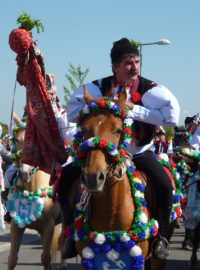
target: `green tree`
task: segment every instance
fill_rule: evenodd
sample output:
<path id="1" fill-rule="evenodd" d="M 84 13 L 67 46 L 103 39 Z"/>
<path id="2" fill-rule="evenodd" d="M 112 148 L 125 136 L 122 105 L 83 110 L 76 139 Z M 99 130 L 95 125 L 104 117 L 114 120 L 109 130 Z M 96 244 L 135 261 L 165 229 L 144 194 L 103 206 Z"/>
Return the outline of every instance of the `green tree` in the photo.
<path id="1" fill-rule="evenodd" d="M 165 129 L 167 139 L 170 140 L 174 137 L 174 127 L 164 127 L 164 131 Z"/>
<path id="2" fill-rule="evenodd" d="M 75 66 L 70 63 L 69 64 L 68 74 L 65 75 L 69 84 L 69 86 L 70 87 L 64 86 L 64 94 L 65 92 L 64 99 L 66 104 L 67 104 L 72 94 L 79 86 L 84 84 L 84 81 L 89 72 L 89 68 L 82 70 L 82 67 L 79 65 L 75 67 Z"/>
<path id="3" fill-rule="evenodd" d="M 0 122 L 0 124 L 2 127 L 2 132 L 1 139 L 5 134 L 9 133 L 9 130 L 8 125 L 2 122 Z"/>

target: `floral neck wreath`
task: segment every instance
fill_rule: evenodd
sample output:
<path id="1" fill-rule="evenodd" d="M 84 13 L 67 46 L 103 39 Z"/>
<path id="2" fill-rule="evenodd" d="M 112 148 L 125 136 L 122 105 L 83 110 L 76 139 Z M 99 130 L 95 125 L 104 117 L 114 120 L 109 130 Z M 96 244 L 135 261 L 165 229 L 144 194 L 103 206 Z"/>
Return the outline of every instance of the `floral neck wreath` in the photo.
<path id="1" fill-rule="evenodd" d="M 44 207 L 44 202 L 43 198 L 47 197 L 52 198 L 53 196 L 53 192 L 52 187 L 49 187 L 38 189 L 34 191 L 29 191 L 21 187 L 17 187 L 18 176 L 17 174 L 13 181 L 14 185 L 9 188 L 9 192 L 8 197 L 6 203 L 6 207 L 10 214 L 15 224 L 17 224 L 19 228 L 24 228 L 28 225 L 29 225 L 42 215 L 42 214 Z"/>
<path id="2" fill-rule="evenodd" d="M 178 151 L 183 155 L 194 159 L 198 161 L 200 161 L 200 151 L 195 149 L 185 148 L 180 148 Z"/>
<path id="3" fill-rule="evenodd" d="M 188 131 L 176 131 L 174 135 L 174 139 L 178 139 L 183 138 L 186 140 L 185 143 L 190 144 L 191 142 L 192 136 L 190 132 Z M 179 149 L 180 147 L 179 143 L 178 146 L 175 140 L 173 142 L 173 150 Z"/>
<path id="4" fill-rule="evenodd" d="M 73 144 L 73 148 L 75 153 L 74 157 L 77 162 L 82 165 L 84 164 L 84 159 L 89 148 L 98 148 L 106 150 L 113 158 L 114 162 L 121 164 L 125 160 L 127 173 L 130 181 L 132 196 L 135 202 L 136 210 L 134 220 L 129 231 L 116 231 L 102 232 L 92 231 L 90 227 L 86 211 L 88 200 L 87 201 L 88 194 L 82 185 L 80 188 L 80 192 L 74 215 L 74 225 L 66 227 L 65 234 L 67 238 L 71 237 L 77 241 L 86 242 L 90 242 L 90 246 L 83 249 L 82 253 L 83 257 L 82 262 L 83 266 L 88 270 L 90 269 L 97 270 L 99 263 L 99 256 L 106 255 L 103 263 L 101 264 L 107 264 L 108 268 L 116 268 L 120 262 L 121 264 L 120 269 L 133 269 L 142 270 L 144 265 L 144 259 L 141 248 L 136 243 L 156 236 L 158 231 L 158 223 L 153 218 L 149 220 L 147 205 L 144 195 L 145 188 L 139 176 L 130 160 L 125 159 L 126 150 L 132 139 L 132 132 L 131 128 L 133 120 L 129 116 L 129 109 L 121 110 L 120 107 L 113 102 L 108 100 L 102 100 L 98 102 L 94 101 L 85 106 L 78 120 L 78 125 L 79 129 L 75 137 Z M 98 137 L 94 137 L 83 142 L 83 133 L 81 127 L 81 125 L 88 115 L 92 113 L 98 112 L 104 110 L 110 111 L 117 116 L 122 117 L 124 125 L 122 142 L 118 148 L 112 143 Z M 128 252 L 129 258 L 128 260 L 123 258 L 123 254 Z"/>
<path id="5" fill-rule="evenodd" d="M 182 190 L 182 183 L 180 173 L 178 172 L 177 165 L 172 161 L 163 159 L 158 156 L 158 160 L 161 165 L 167 167 L 171 173 L 175 182 L 176 190 L 173 190 L 173 195 L 172 208 L 170 216 L 170 222 L 173 222 L 176 218 L 180 218 L 182 216 L 182 212 L 181 201 L 183 197 Z"/>
<path id="6" fill-rule="evenodd" d="M 186 178 L 191 177 L 195 174 L 194 173 L 188 170 L 187 163 L 183 160 L 182 160 L 178 162 L 177 165 L 177 170 L 179 174 L 180 174 L 182 178 Z"/>
<path id="7" fill-rule="evenodd" d="M 191 136 L 191 133 L 188 131 L 176 131 L 174 136 L 175 138 L 178 137 L 184 137 L 190 140 Z"/>

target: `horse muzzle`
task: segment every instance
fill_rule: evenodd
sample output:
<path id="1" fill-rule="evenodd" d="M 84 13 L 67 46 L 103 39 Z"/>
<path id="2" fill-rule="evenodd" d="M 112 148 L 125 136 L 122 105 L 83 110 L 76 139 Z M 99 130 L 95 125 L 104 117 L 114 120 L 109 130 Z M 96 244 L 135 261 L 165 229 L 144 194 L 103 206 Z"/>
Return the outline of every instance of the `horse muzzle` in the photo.
<path id="1" fill-rule="evenodd" d="M 103 190 L 104 184 L 106 180 L 106 172 L 98 171 L 98 172 L 94 174 L 83 172 L 82 175 L 82 182 L 88 192 L 91 193 L 101 192 Z"/>

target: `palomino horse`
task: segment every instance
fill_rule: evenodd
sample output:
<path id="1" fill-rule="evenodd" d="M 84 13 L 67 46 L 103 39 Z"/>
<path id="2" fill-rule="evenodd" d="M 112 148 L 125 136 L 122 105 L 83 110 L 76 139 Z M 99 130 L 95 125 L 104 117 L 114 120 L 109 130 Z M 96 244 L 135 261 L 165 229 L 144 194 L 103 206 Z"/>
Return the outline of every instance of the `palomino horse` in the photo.
<path id="1" fill-rule="evenodd" d="M 43 249 L 41 256 L 41 261 L 45 270 L 49 270 L 52 269 L 51 251 L 54 251 L 55 256 L 55 246 L 52 247 L 53 242 L 57 249 L 57 243 L 53 241 L 53 237 L 57 238 L 60 234 L 60 224 L 60 211 L 59 202 L 52 202 L 52 187 L 49 187 L 49 175 L 35 168 L 20 163 L 20 159 L 22 155 L 25 131 L 25 123 L 15 116 L 15 121 L 17 124 L 14 130 L 14 141 L 16 144 L 16 153 L 12 156 L 17 169 L 13 182 L 10 188 L 7 202 L 7 206 L 12 218 L 10 229 L 11 241 L 10 253 L 8 259 L 8 270 L 14 269 L 18 260 L 18 254 L 22 238 L 26 228 L 32 229 L 37 231 L 41 237 L 42 241 Z M 66 269 L 64 261 L 61 258 L 61 264 L 60 269 Z"/>
<path id="2" fill-rule="evenodd" d="M 66 233 L 68 237 L 73 237 L 76 241 L 76 247 L 79 254 L 82 258 L 82 263 L 85 269 L 144 269 L 144 261 L 150 256 L 151 250 L 151 241 L 157 233 L 158 229 L 158 225 L 156 221 L 150 217 L 144 195 L 146 177 L 142 172 L 136 171 L 134 166 L 131 161 L 131 157 L 127 155 L 126 149 L 128 145 L 132 140 L 132 120 L 129 116 L 129 110 L 126 106 L 126 93 L 121 93 L 117 101 L 111 101 L 107 99 L 93 99 L 85 89 L 85 97 L 86 105 L 80 115 L 78 126 L 78 132 L 75 138 L 73 146 L 75 159 L 81 164 L 83 172 L 81 182 L 80 192 L 76 206 L 74 226 L 66 229 Z M 160 270 L 164 269 L 165 261 L 154 258 L 152 270 Z"/>

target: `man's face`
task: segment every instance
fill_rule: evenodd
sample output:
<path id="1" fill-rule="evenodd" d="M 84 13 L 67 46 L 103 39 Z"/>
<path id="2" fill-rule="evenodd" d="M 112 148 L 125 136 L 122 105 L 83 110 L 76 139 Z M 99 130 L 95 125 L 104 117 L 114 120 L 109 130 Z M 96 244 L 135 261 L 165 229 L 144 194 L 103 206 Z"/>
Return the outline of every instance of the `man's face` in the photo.
<path id="1" fill-rule="evenodd" d="M 139 73 L 140 67 L 140 60 L 139 56 L 135 55 L 127 55 L 129 56 L 125 56 L 121 62 L 116 64 L 113 64 L 113 69 L 116 74 L 116 77 L 119 82 L 124 84 L 128 84 L 132 82 L 132 80 L 136 79 Z"/>
<path id="2" fill-rule="evenodd" d="M 192 123 L 190 127 L 190 133 L 193 134 L 194 134 L 197 129 L 198 125 L 199 124 L 193 123 Z"/>
<path id="3" fill-rule="evenodd" d="M 161 136 L 160 134 L 160 139 L 162 142 L 167 140 L 166 139 L 166 138 L 164 134 L 162 134 Z"/>

